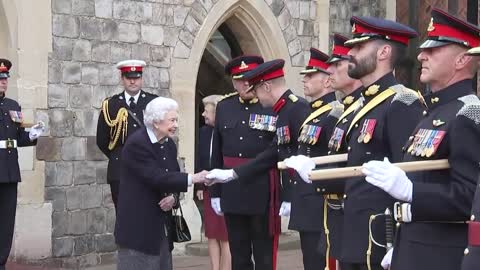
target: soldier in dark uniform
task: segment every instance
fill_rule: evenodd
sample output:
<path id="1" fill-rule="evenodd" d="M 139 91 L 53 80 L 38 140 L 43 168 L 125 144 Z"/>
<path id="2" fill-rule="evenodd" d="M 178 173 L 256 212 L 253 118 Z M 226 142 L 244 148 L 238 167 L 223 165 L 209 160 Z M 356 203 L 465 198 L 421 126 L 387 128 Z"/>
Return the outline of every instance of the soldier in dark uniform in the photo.
<path id="1" fill-rule="evenodd" d="M 407 139 L 421 116 L 422 106 L 419 101 L 417 93 L 397 83 L 393 74 L 393 69 L 404 54 L 410 38 L 416 37 L 417 33 L 412 29 L 396 22 L 372 17 L 359 17 L 353 16 L 351 20 L 354 38 L 345 42 L 346 46 L 352 47 L 348 53 L 350 57 L 349 61 L 348 74 L 351 78 L 359 79 L 365 87 L 363 91 L 364 101 L 363 107 L 357 110 L 354 117 L 349 123 L 344 135 L 348 144 L 347 150 L 348 156 L 347 166 L 358 166 L 370 160 L 378 160 L 387 157 L 395 161 L 401 160 L 403 142 Z M 355 177 L 345 182 L 344 209 L 344 221 L 342 235 L 342 250 L 340 258 L 340 269 L 345 270 L 382 269 L 380 263 L 385 253 L 385 249 L 375 243 L 385 243 L 386 234 L 384 221 L 381 215 L 385 212 L 385 208 L 392 208 L 394 199 L 382 190 L 364 181 L 364 177 Z"/>
<path id="2" fill-rule="evenodd" d="M 343 94 L 341 102 L 343 105 L 343 112 L 336 122 L 331 136 L 328 140 L 328 155 L 342 154 L 347 153 L 347 145 L 345 133 L 355 113 L 362 105 L 362 97 L 361 92 L 363 88 L 361 81 L 348 77 L 349 52 L 350 48 L 343 46 L 347 38 L 338 34 L 334 34 L 333 40 L 334 46 L 332 51 L 332 55 L 328 61 L 330 68 L 333 72 L 330 76 L 330 80 L 333 88 Z M 312 183 L 316 193 L 324 198 L 327 205 L 327 213 L 324 213 L 326 227 L 324 229 L 328 234 L 325 239 L 321 242 L 322 246 L 321 250 L 325 253 L 326 257 L 332 257 L 336 259 L 340 258 L 341 244 L 341 233 L 343 221 L 342 197 L 344 190 L 344 182 L 317 181 Z M 333 164 L 333 167 L 344 167 L 347 163 L 340 163 L 338 164 Z M 335 262 L 331 260 L 329 264 L 329 269 L 334 269 Z M 339 183 L 338 187 L 334 183 Z"/>
<path id="3" fill-rule="evenodd" d="M 468 247 L 464 253 L 465 255 L 463 261 L 461 270 L 475 270 L 478 268 L 480 260 L 480 173 L 478 178 L 477 183 L 475 195 L 473 201 L 470 220 L 468 223 L 469 228 L 468 235 Z M 480 47 L 476 47 L 469 50 L 467 54 L 474 56 L 480 56 L 480 51 Z M 477 58 L 480 64 L 480 57 Z"/>
<path id="4" fill-rule="evenodd" d="M 464 251 L 468 257 L 469 249 L 464 249 L 467 245 L 467 237 L 468 227 L 465 221 L 470 218 L 470 212 L 479 173 L 480 150 L 480 101 L 472 88 L 472 82 L 476 69 L 476 61 L 465 53 L 470 47 L 480 45 L 479 28 L 438 9 L 432 9 L 432 22 L 428 27 L 428 39 L 420 46 L 421 51 L 417 58 L 422 64 L 420 79 L 423 83 L 428 83 L 432 92 L 424 97 L 428 108 L 424 110 L 423 116 L 405 145 L 403 158 L 404 162 L 426 160 L 449 159 L 450 169 L 431 171 L 423 171 L 407 174 L 387 160 L 383 161 L 372 161 L 364 165 L 364 172 L 367 176 L 366 181 L 386 191 L 398 201 L 395 211 L 399 226 L 393 252 L 392 269 L 396 270 L 407 269 L 411 270 L 430 269 L 443 270 L 460 269 Z M 478 260 L 476 270 L 480 265 Z"/>
<path id="5" fill-rule="evenodd" d="M 211 198 L 212 207 L 216 213 L 225 217 L 232 260 L 232 270 L 254 269 L 254 264 L 256 269 L 273 269 L 273 240 L 278 231 L 268 230 L 269 219 L 273 218 L 269 210 L 271 203 L 271 191 L 272 185 L 269 171 L 263 171 L 251 176 L 252 181 L 234 181 L 223 185 L 218 184 L 209 188 Z M 271 109 L 263 108 L 253 94 L 247 91 L 249 84 L 239 78 L 246 72 L 253 69 L 263 62 L 263 58 L 256 56 L 240 56 L 230 61 L 225 67 L 225 72 L 232 76 L 232 82 L 236 92 L 225 96 L 217 105 L 214 132 L 212 160 L 211 168 L 231 168 L 247 162 L 255 157 L 269 146 L 274 136 L 276 118 Z M 252 254 L 255 263 L 252 262 Z"/>
<path id="6" fill-rule="evenodd" d="M 121 80 L 124 87 L 125 91 L 108 98 L 103 101 L 102 108 L 97 125 L 97 146 L 108 158 L 107 182 L 109 183 L 113 202 L 116 209 L 117 207 L 121 166 L 121 153 L 128 136 L 143 126 L 143 112 L 147 104 L 157 96 L 141 90 L 143 83 L 142 70 L 145 65 L 145 61 L 133 60 L 126 60 L 118 63 L 117 67 L 121 72 Z"/>
<path id="7" fill-rule="evenodd" d="M 302 122 L 310 114 L 310 108 L 307 101 L 294 95 L 291 91 L 287 89 L 283 71 L 284 61 L 280 59 L 276 59 L 262 64 L 250 71 L 244 74 L 241 79 L 248 82 L 251 86 L 251 90 L 255 93 L 263 107 L 272 108 L 277 116 L 275 125 L 276 135 L 272 144 L 261 153 L 254 159 L 232 169 L 223 170 L 215 169 L 210 172 L 207 178 L 214 179 L 219 183 L 225 183 L 237 178 L 236 182 L 253 183 L 266 180 L 259 179 L 254 176 L 267 172 L 276 167 L 276 163 L 295 154 L 298 148 L 298 136 Z M 290 171 L 282 171 L 280 176 L 281 178 L 281 194 L 279 194 L 279 182 L 277 178 L 270 186 L 271 192 L 270 194 L 272 203 L 268 206 L 271 218 L 268 223 L 264 222 L 263 226 L 270 226 L 276 233 L 273 246 L 276 250 L 277 246 L 278 234 L 280 230 L 280 220 L 278 215 L 285 216 L 289 215 L 291 194 L 290 187 L 293 183 L 293 173 Z M 274 256 L 273 263 L 264 268 L 256 264 L 256 269 L 276 269 L 276 259 Z M 242 198 L 242 203 L 254 199 L 251 195 L 246 198 Z M 278 174 L 271 173 L 271 177 L 275 178 Z M 283 202 L 279 208 L 279 201 Z M 217 117 L 220 115 L 217 110 Z M 252 267 L 242 269 L 252 269 Z"/>
<path id="8" fill-rule="evenodd" d="M 17 185 L 21 180 L 20 167 L 19 169 L 17 147 L 31 146 L 36 145 L 37 139 L 44 130 L 44 125 L 42 121 L 31 127 L 30 132 L 25 131 L 21 109 L 20 105 L 16 101 L 6 97 L 6 93 L 8 85 L 9 72 L 13 64 L 7 59 L 0 59 L 0 213 L 1 217 L 0 228 L 0 270 L 4 270 L 10 251 L 13 237 L 17 200 Z"/>
<path id="9" fill-rule="evenodd" d="M 328 150 L 328 142 L 338 118 L 343 111 L 343 107 L 336 99 L 334 91 L 330 86 L 329 78 L 330 78 L 329 66 L 326 62 L 329 58 L 329 56 L 314 48 L 310 48 L 310 59 L 305 70 L 301 71 L 304 76 L 303 80 L 304 86 L 304 94 L 312 99 L 310 103 L 312 113 L 303 121 L 298 139 L 299 147 L 297 154 L 307 157 L 314 156 L 322 156 L 327 154 Z M 321 269 L 325 268 L 326 263 L 324 251 L 320 250 L 321 246 L 321 241 L 325 236 L 323 226 L 324 201 L 323 197 L 316 195 L 312 185 L 296 178 L 294 182 L 292 196 L 292 206 L 290 218 L 289 229 L 299 231 L 300 235 L 304 269 L 308 270 Z"/>

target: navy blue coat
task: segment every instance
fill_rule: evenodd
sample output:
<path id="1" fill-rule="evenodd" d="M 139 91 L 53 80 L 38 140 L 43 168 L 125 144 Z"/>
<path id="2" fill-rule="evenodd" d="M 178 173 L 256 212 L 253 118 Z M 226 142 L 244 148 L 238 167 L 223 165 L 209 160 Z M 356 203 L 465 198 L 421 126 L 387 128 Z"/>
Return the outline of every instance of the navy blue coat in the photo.
<path id="1" fill-rule="evenodd" d="M 8 139 L 17 140 L 18 147 L 36 145 L 37 141 L 38 140 L 30 141 L 29 137 L 29 133 L 25 131 L 23 127 L 21 127 L 20 123 L 13 122 L 10 116 L 10 111 L 21 111 L 20 105 L 14 100 L 0 96 L 0 140 L 6 140 Z M 10 149 L 0 149 L 0 183 L 16 183 L 21 181 L 20 171 L 18 161 L 18 153 L 16 148 L 12 148 Z"/>
<path id="2" fill-rule="evenodd" d="M 171 193 L 187 191 L 188 179 L 188 173 L 181 173 L 177 160 L 177 149 L 173 139 L 168 139 L 161 143 L 151 144 L 146 128 L 142 128 L 131 135 L 123 148 L 118 209 L 115 231 L 116 243 L 123 248 L 133 249 L 144 253 L 158 255 L 160 250 L 160 244 L 168 235 L 169 218 L 172 213 L 163 211 L 158 204 L 162 198 Z"/>

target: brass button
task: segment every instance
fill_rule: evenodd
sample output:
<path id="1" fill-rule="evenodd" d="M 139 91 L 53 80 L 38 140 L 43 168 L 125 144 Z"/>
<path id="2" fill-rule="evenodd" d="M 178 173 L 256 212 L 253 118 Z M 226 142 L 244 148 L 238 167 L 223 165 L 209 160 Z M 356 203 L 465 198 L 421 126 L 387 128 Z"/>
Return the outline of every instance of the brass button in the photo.
<path id="1" fill-rule="evenodd" d="M 468 255 L 469 254 L 469 250 L 467 247 L 464 251 L 464 255 Z"/>
<path id="2" fill-rule="evenodd" d="M 248 107 L 245 107 L 245 110 L 248 110 Z"/>
<path id="3" fill-rule="evenodd" d="M 166 157 L 163 157 L 163 160 L 166 160 Z"/>
<path id="4" fill-rule="evenodd" d="M 237 154 L 240 156 L 238 157 L 242 157 L 242 153 Z"/>
<path id="5" fill-rule="evenodd" d="M 136 116 L 136 113 L 134 113 L 132 114 Z"/>
<path id="6" fill-rule="evenodd" d="M 294 181 L 295 186 L 297 183 L 297 181 Z"/>
<path id="7" fill-rule="evenodd" d="M 290 183 L 292 183 L 292 180 L 289 180 Z"/>
<path id="8" fill-rule="evenodd" d="M 350 146 L 346 149 L 349 151 L 351 151 L 351 147 Z"/>
<path id="9" fill-rule="evenodd" d="M 165 147 L 163 145 L 159 148 L 163 149 Z"/>
<path id="10" fill-rule="evenodd" d="M 426 116 L 427 115 L 427 111 L 423 111 L 423 115 Z"/>
<path id="11" fill-rule="evenodd" d="M 243 140 L 243 137 L 238 138 L 241 140 Z"/>
<path id="12" fill-rule="evenodd" d="M 166 170 L 167 173 L 168 171 L 168 169 L 164 169 Z"/>
<path id="13" fill-rule="evenodd" d="M 320 192 L 320 188 L 316 188 L 316 191 L 319 192 Z"/>
<path id="14" fill-rule="evenodd" d="M 242 121 L 242 124 L 245 124 L 245 121 Z"/>
<path id="15" fill-rule="evenodd" d="M 347 194 L 344 194 L 343 197 L 343 199 L 347 199 Z"/>
<path id="16" fill-rule="evenodd" d="M 135 124 L 132 125 L 135 127 L 137 127 L 137 125 Z"/>
<path id="17" fill-rule="evenodd" d="M 357 124 L 355 124 L 355 128 L 358 128 L 359 125 Z"/>
<path id="18" fill-rule="evenodd" d="M 326 154 L 330 155 L 331 153 L 331 151 L 327 151 L 329 152 Z"/>
<path id="19" fill-rule="evenodd" d="M 396 225 L 397 228 L 400 227 L 401 223 L 397 222 Z"/>
<path id="20" fill-rule="evenodd" d="M 327 190 L 324 188 L 322 188 L 322 192 L 325 192 Z"/>
<path id="21" fill-rule="evenodd" d="M 475 220 L 475 215 L 471 215 L 471 216 L 470 220 L 473 221 Z"/>

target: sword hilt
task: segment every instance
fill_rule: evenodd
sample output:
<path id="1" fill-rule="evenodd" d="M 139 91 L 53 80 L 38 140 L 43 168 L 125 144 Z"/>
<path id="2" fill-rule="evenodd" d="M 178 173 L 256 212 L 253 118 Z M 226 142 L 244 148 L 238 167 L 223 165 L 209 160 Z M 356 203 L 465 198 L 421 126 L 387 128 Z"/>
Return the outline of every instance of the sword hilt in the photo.
<path id="1" fill-rule="evenodd" d="M 391 211 L 390 211 L 388 207 L 385 211 L 385 226 L 386 232 L 385 230 L 386 236 L 386 247 L 387 251 L 391 249 L 393 246 L 393 238 L 394 236 L 393 219 Z"/>

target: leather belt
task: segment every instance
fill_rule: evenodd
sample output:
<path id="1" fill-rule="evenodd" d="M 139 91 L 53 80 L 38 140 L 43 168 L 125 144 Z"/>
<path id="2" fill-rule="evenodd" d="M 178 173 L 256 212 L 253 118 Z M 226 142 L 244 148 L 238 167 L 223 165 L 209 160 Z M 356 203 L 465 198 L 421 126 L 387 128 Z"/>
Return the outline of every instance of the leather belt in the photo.
<path id="1" fill-rule="evenodd" d="M 8 139 L 6 140 L 0 140 L 0 149 L 10 149 L 17 148 L 17 140 L 13 139 Z"/>
<path id="2" fill-rule="evenodd" d="M 480 247 L 480 222 L 476 221 L 469 221 L 468 224 L 469 229 L 468 236 L 468 241 L 470 246 L 475 246 Z"/>

